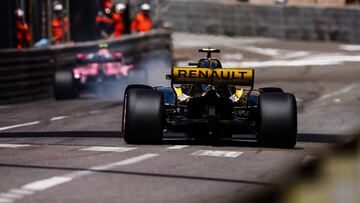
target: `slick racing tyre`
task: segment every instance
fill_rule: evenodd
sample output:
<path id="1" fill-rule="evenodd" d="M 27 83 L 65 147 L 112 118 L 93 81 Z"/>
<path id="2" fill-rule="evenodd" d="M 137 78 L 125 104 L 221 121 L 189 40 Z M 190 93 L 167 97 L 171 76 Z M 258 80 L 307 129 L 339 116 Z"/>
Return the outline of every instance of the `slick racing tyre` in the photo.
<path id="1" fill-rule="evenodd" d="M 125 141 L 129 144 L 153 144 L 161 142 L 163 134 L 163 130 L 164 112 L 164 102 L 162 93 L 154 90 L 146 89 L 138 89 L 130 89 L 126 92 L 123 108 L 123 136 Z"/>
<path id="2" fill-rule="evenodd" d="M 151 90 L 154 89 L 150 86 L 141 84 L 130 84 L 132 85 L 128 85 L 125 89 L 123 101 L 124 106 L 125 106 L 125 102 L 127 95 L 128 91 L 132 89 L 147 89 Z M 125 111 L 123 111 L 122 114 L 123 122 L 125 118 Z M 124 125 L 122 125 L 122 132 L 124 132 Z"/>
<path id="3" fill-rule="evenodd" d="M 280 93 L 284 92 L 281 88 L 275 87 L 262 87 L 264 88 L 259 88 L 260 93 L 269 93 L 278 92 L 282 92 Z"/>
<path id="4" fill-rule="evenodd" d="M 54 85 L 54 93 L 55 99 L 60 100 L 69 99 L 73 99 L 77 97 L 79 93 L 77 88 L 76 81 L 71 70 L 60 70 L 55 72 Z"/>
<path id="5" fill-rule="evenodd" d="M 132 85 L 128 85 L 125 90 L 125 95 L 127 91 L 131 89 L 154 89 L 150 86 L 141 84 L 130 84 Z"/>
<path id="6" fill-rule="evenodd" d="M 278 93 L 272 93 L 260 94 L 259 99 L 259 107 L 258 118 L 256 123 L 257 135 L 257 139 L 259 144 L 266 147 L 292 148 L 296 145 L 297 133 L 297 114 L 296 101 L 294 95 L 287 93 Z"/>

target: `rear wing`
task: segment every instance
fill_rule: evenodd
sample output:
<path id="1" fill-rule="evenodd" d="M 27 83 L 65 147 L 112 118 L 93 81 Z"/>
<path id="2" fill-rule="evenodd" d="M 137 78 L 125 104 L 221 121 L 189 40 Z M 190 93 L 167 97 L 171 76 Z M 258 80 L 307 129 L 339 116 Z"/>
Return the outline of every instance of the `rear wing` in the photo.
<path id="1" fill-rule="evenodd" d="M 170 79 L 172 84 L 200 84 L 223 85 L 230 85 L 249 86 L 253 87 L 254 83 L 254 69 L 228 68 L 221 68 L 213 69 L 209 68 L 187 67 L 173 67 L 171 71 L 171 75 L 167 75 L 167 79 Z"/>

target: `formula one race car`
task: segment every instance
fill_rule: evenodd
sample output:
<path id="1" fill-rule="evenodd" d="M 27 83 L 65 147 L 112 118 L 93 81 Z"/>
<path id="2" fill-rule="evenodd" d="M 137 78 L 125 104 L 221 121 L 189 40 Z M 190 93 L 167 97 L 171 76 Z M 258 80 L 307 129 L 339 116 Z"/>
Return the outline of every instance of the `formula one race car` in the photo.
<path id="1" fill-rule="evenodd" d="M 211 57 L 211 53 L 220 53 L 219 49 L 199 49 L 199 52 L 207 52 L 207 57 L 201 59 L 196 63 L 189 63 L 189 67 L 172 67 L 171 75 L 167 75 L 167 79 L 171 80 L 171 87 L 152 87 L 144 85 L 130 85 L 126 88 L 124 97 L 122 131 L 124 139 L 127 143 L 135 144 L 158 143 L 162 140 L 164 131 L 185 132 L 188 138 L 195 139 L 211 139 L 232 138 L 232 134 L 255 134 L 258 142 L 261 146 L 270 147 L 291 148 L 295 146 L 297 137 L 297 112 L 295 96 L 289 93 L 285 93 L 282 89 L 273 87 L 254 89 L 254 69 L 223 68 L 219 60 Z"/>
<path id="2" fill-rule="evenodd" d="M 121 53 L 111 53 L 108 49 L 108 44 L 100 44 L 98 52 L 87 54 L 83 54 L 81 53 L 77 54 L 76 59 L 77 63 L 76 67 L 70 70 L 60 70 L 56 71 L 54 81 L 54 93 L 56 99 L 69 99 L 77 97 L 79 93 L 79 90 L 86 86 L 97 85 L 102 84 L 106 82 L 113 82 L 123 77 L 128 75 L 129 70 L 133 68 L 133 65 L 122 64 L 122 58 L 123 58 Z"/>

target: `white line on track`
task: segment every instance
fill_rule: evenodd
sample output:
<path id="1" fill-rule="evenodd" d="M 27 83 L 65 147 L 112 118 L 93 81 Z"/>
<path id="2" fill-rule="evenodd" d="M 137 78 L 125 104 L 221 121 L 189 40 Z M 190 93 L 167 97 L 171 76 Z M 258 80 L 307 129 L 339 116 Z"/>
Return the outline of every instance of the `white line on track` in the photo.
<path id="1" fill-rule="evenodd" d="M 18 199 L 22 199 L 24 195 L 31 195 L 35 192 L 33 191 L 22 189 L 11 189 L 9 192 L 5 193 L 0 193 L 0 203 L 6 203 L 13 202 Z"/>
<path id="2" fill-rule="evenodd" d="M 23 186 L 22 185 L 22 189 L 34 191 L 42 191 L 58 185 L 68 182 L 72 180 L 72 178 L 64 177 L 60 176 L 57 176 L 46 179 L 37 181 L 29 183 Z"/>
<path id="3" fill-rule="evenodd" d="M 347 51 L 360 51 L 360 45 L 348 45 L 344 44 L 346 45 L 341 45 L 339 48 L 339 49 Z"/>
<path id="4" fill-rule="evenodd" d="M 22 195 L 30 195 L 34 193 L 34 191 L 22 189 L 13 189 L 9 191 L 10 193 Z"/>
<path id="5" fill-rule="evenodd" d="M 241 46 L 241 49 L 257 54 L 271 57 L 275 58 L 288 59 L 302 57 L 308 56 L 312 53 L 307 51 L 301 50 L 291 50 L 283 49 L 269 48 L 265 48 L 261 47 L 261 48 L 253 46 Z M 237 48 L 239 48 L 232 45 L 231 46 L 232 47 Z"/>
<path id="6" fill-rule="evenodd" d="M 276 60 L 258 61 L 242 61 L 239 66 L 246 67 L 258 68 L 271 67 L 282 67 L 286 66 L 291 67 L 312 66 L 319 66 L 338 65 L 347 62 L 360 62 L 360 55 L 350 55 L 352 56 L 341 54 L 320 54 L 322 55 L 311 56 L 297 59 L 285 60 L 280 60 L 274 59 Z"/>
<path id="7" fill-rule="evenodd" d="M 30 146 L 31 145 L 25 144 L 0 144 L 0 148 L 17 148 Z"/>
<path id="8" fill-rule="evenodd" d="M 150 154 L 145 154 L 127 159 L 118 162 L 102 165 L 96 166 L 89 168 L 86 170 L 81 170 L 65 174 L 60 176 L 56 176 L 45 179 L 32 182 L 28 183 L 24 185 L 20 188 L 10 190 L 6 193 L 1 193 L 0 199 L 0 203 L 6 203 L 13 202 L 20 199 L 24 198 L 25 195 L 31 195 L 36 192 L 43 191 L 56 186 L 69 182 L 77 178 L 82 177 L 86 175 L 90 175 L 98 171 L 107 170 L 122 166 L 133 164 L 152 158 L 159 156 L 159 154 L 152 154 L 148 153 Z"/>
<path id="9" fill-rule="evenodd" d="M 183 149 L 189 147 L 189 145 L 173 145 L 175 146 L 167 147 L 167 149 Z"/>
<path id="10" fill-rule="evenodd" d="M 11 199 L 4 198 L 0 198 L 0 203 L 10 203 L 14 201 Z"/>
<path id="11" fill-rule="evenodd" d="M 242 154 L 244 152 L 232 151 L 220 151 L 204 150 L 200 150 L 191 154 L 191 155 L 200 156 L 205 156 L 222 157 L 231 158 L 235 158 Z"/>
<path id="12" fill-rule="evenodd" d="M 65 177 L 73 179 L 78 178 L 95 173 L 97 171 L 108 170 L 117 167 L 133 164 L 152 158 L 153 158 L 160 155 L 158 154 L 146 154 L 131 158 L 121 161 L 104 165 L 95 166 L 83 171 L 77 171 L 65 174 L 61 177 Z"/>
<path id="13" fill-rule="evenodd" d="M 16 199 L 18 199 L 22 198 L 22 195 L 11 193 L 1 193 L 0 196 L 0 198 Z"/>
<path id="14" fill-rule="evenodd" d="M 80 149 L 78 150 L 85 151 L 92 151 L 109 152 L 124 152 L 136 149 L 137 148 L 123 147 L 109 147 L 95 146 L 91 146 L 93 147 L 89 147 Z"/>
<path id="15" fill-rule="evenodd" d="M 87 113 L 91 114 L 97 114 L 103 112 L 100 110 L 94 110 Z"/>
<path id="16" fill-rule="evenodd" d="M 8 130 L 11 129 L 16 128 L 29 126 L 34 125 L 36 125 L 40 123 L 40 121 L 33 121 L 35 122 L 31 122 L 19 124 L 8 126 L 0 127 L 0 131 Z"/>
<path id="17" fill-rule="evenodd" d="M 140 162 L 147 159 L 153 158 L 157 156 L 159 156 L 159 154 L 145 154 L 143 155 L 128 159 L 122 161 L 100 166 L 91 167 L 90 170 L 96 170 L 94 171 L 101 170 L 108 170 L 117 167 L 121 166 L 128 165 Z"/>
<path id="18" fill-rule="evenodd" d="M 58 117 L 54 117 L 49 120 L 52 121 L 56 121 L 61 120 L 69 117 L 67 116 L 56 116 Z"/>
<path id="19" fill-rule="evenodd" d="M 268 56 L 272 56 L 272 57 L 276 56 L 280 54 L 280 50 L 279 49 L 267 48 L 261 48 L 253 46 L 244 46 L 240 48 L 243 49 L 247 51 L 262 55 Z"/>
<path id="20" fill-rule="evenodd" d="M 211 35 L 213 36 L 197 34 L 192 34 L 180 32 L 176 32 L 172 34 L 172 35 L 174 42 L 174 44 L 173 42 L 175 48 L 188 48 L 209 47 L 214 47 L 226 45 L 227 46 L 231 45 L 237 48 L 247 45 L 257 43 L 263 43 L 276 42 L 279 40 L 271 39 L 260 38 L 240 37 L 229 37 L 217 36 Z M 182 43 L 177 43 L 180 42 Z"/>
<path id="21" fill-rule="evenodd" d="M 320 96 L 318 100 L 322 100 L 334 97 L 339 95 L 342 94 L 346 93 L 350 91 L 358 85 L 359 84 L 353 84 L 349 85 L 343 88 L 333 92 L 323 95 L 321 97 Z"/>
<path id="22" fill-rule="evenodd" d="M 64 175 L 62 176 L 67 176 L 65 177 L 73 179 L 77 178 L 92 174 L 95 172 L 88 170 L 84 170 L 86 171 L 78 171 L 72 172 Z"/>

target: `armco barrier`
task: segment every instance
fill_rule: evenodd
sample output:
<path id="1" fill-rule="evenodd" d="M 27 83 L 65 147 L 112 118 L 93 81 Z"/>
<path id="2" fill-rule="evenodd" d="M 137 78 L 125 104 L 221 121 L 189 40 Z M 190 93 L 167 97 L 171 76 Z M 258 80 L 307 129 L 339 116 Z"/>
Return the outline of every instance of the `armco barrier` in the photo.
<path id="1" fill-rule="evenodd" d="M 53 93 L 53 82 L 54 70 L 59 69 L 70 68 L 74 66 L 76 62 L 75 57 L 77 53 L 86 53 L 96 51 L 99 43 L 108 43 L 111 51 L 119 51 L 123 53 L 127 63 L 133 63 L 142 58 L 171 52 L 171 34 L 165 30 L 155 30 L 150 32 L 126 36 L 116 40 L 105 40 L 48 47 L 35 49 L 37 48 L 18 50 L 12 49 L 0 51 L 0 105 L 5 104 L 29 101 L 45 98 L 52 97 Z"/>
<path id="2" fill-rule="evenodd" d="M 258 36 L 300 40 L 342 41 L 343 42 L 360 43 L 360 7 L 346 7 L 340 8 L 312 6 L 298 6 L 254 5 L 246 3 L 209 0 L 205 1 L 185 0 L 180 1 L 176 0 L 165 0 L 162 7 L 160 16 L 163 21 L 169 22 L 175 31 L 235 36 Z"/>

